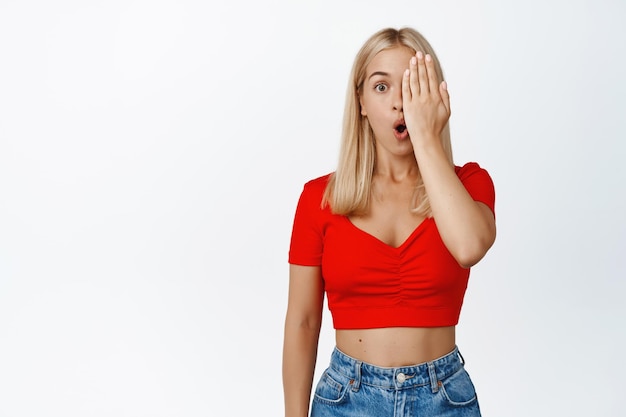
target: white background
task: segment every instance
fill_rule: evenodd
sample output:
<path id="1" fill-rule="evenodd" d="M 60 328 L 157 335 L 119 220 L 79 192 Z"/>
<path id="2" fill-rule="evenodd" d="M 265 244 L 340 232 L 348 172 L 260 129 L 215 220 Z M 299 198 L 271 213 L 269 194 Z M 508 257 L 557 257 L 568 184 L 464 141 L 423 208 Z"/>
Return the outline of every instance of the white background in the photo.
<path id="1" fill-rule="evenodd" d="M 625 171 L 626 106 L 625 3 L 618 1 L 276 1 L 1 1 L 0 6 L 0 416 L 149 416 L 282 415 L 281 359 L 282 333 L 287 291 L 287 252 L 293 212 L 304 181 L 334 170 L 348 73 L 357 50 L 369 35 L 383 27 L 415 26 L 431 41 L 444 66 L 453 105 L 451 125 L 456 164 L 477 160 L 496 181 L 498 236 L 495 246 L 472 272 L 457 339 L 479 393 L 484 416 L 616 416 L 623 412 L 626 226 Z M 318 369 L 325 366 L 334 341 L 328 314 L 321 335 Z"/>

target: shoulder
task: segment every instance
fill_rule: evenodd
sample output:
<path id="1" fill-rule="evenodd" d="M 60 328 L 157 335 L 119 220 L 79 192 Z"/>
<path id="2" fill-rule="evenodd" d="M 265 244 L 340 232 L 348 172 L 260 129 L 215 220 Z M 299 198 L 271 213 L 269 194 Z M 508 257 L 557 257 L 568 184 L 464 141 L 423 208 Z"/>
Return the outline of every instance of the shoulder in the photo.
<path id="1" fill-rule="evenodd" d="M 299 211 L 314 212 L 319 212 L 322 208 L 322 203 L 325 191 L 332 174 L 330 173 L 319 177 L 311 179 L 305 182 L 300 195 L 298 205 Z"/>
<path id="2" fill-rule="evenodd" d="M 495 190 L 493 181 L 488 171 L 475 162 L 469 162 L 462 166 L 455 166 L 455 169 L 457 176 L 474 200 L 479 201 L 484 203 L 494 211 L 495 203 Z"/>
<path id="3" fill-rule="evenodd" d="M 489 173 L 482 167 L 476 162 L 468 162 L 461 166 L 455 165 L 455 171 L 457 175 L 461 181 L 475 175 L 486 177 L 490 177 Z"/>
<path id="4" fill-rule="evenodd" d="M 329 173 L 324 175 L 310 180 L 305 183 L 303 189 L 303 193 L 311 195 L 319 195 L 320 197 L 323 195 L 326 188 L 331 177 L 332 173 Z"/>

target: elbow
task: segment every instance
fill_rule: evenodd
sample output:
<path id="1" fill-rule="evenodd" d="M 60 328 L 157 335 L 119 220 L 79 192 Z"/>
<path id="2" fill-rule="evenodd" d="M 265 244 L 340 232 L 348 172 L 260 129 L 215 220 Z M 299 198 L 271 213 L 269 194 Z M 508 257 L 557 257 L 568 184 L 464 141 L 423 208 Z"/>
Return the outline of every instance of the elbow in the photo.
<path id="1" fill-rule="evenodd" d="M 465 269 L 469 269 L 476 264 L 483 258 L 487 251 L 481 253 L 479 252 L 469 252 L 469 251 L 457 255 L 453 255 L 455 259 L 460 266 Z"/>
<path id="2" fill-rule="evenodd" d="M 301 331 L 308 332 L 317 333 L 321 330 L 322 320 L 322 315 L 321 311 L 319 312 L 302 315 L 298 314 L 290 314 L 289 311 L 285 320 L 285 330 L 290 330 L 298 332 Z"/>
<path id="3" fill-rule="evenodd" d="M 459 265 L 463 268 L 468 269 L 475 265 L 484 257 L 495 241 L 495 229 L 493 233 L 481 238 L 478 238 L 459 246 L 452 254 Z"/>

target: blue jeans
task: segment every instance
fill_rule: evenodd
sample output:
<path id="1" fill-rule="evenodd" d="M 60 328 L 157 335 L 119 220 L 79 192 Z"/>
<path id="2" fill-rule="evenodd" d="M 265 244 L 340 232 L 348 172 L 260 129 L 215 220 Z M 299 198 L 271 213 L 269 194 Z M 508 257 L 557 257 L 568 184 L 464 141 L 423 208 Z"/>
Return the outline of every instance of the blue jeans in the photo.
<path id="1" fill-rule="evenodd" d="M 451 417 L 455 416 L 480 417 L 480 412 L 476 394 L 472 381 L 464 368 L 464 362 L 456 346 L 452 352 L 440 358 L 422 364 L 394 368 L 380 367 L 360 361 L 347 355 L 335 348 L 331 356 L 330 364 L 321 377 L 315 389 L 311 411 L 311 417 L 373 417 L 432 416 Z"/>

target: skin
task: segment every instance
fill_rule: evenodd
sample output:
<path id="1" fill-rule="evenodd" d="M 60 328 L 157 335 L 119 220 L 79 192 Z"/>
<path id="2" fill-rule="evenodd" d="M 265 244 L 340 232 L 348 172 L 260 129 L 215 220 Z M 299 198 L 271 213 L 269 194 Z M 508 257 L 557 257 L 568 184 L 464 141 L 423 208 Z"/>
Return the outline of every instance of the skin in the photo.
<path id="1" fill-rule="evenodd" d="M 482 259 L 495 240 L 495 222 L 493 213 L 487 206 L 472 199 L 458 178 L 441 145 L 440 136 L 450 116 L 450 101 L 445 82 L 439 82 L 431 58 L 405 47 L 396 47 L 379 52 L 366 68 L 366 78 L 360 94 L 361 114 L 368 119 L 374 133 L 377 156 L 373 179 L 373 194 L 368 215 L 349 218 L 355 226 L 393 247 L 399 247 L 425 218 L 409 213 L 410 201 L 417 176 L 421 173 L 430 201 L 433 216 L 444 244 L 462 267 L 470 267 Z M 307 417 L 323 307 L 323 283 L 320 267 L 291 266 L 283 358 L 283 371 L 286 416 Z M 448 354 L 455 347 L 455 326 L 435 328 L 393 328 L 336 330 L 336 346 L 348 355 L 379 366 L 392 367 L 422 363 Z M 404 119 L 409 133 L 408 137 L 398 138 L 394 133 L 394 122 Z"/>

